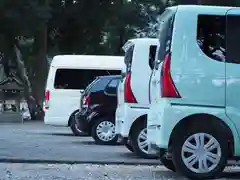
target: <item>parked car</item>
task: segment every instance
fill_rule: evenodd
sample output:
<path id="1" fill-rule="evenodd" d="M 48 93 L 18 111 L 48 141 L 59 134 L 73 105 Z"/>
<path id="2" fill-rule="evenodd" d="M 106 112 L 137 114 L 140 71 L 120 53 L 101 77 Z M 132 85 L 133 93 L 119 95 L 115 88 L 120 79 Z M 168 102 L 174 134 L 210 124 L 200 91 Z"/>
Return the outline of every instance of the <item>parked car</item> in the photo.
<path id="1" fill-rule="evenodd" d="M 76 114 L 75 118 L 80 130 L 91 135 L 97 144 L 108 145 L 112 145 L 117 143 L 118 137 L 115 133 L 115 113 L 117 105 L 117 87 L 121 76 L 114 76 L 102 76 L 98 77 L 88 86 L 83 94 L 81 101 L 81 106 L 79 111 L 80 112 Z"/>
<path id="2" fill-rule="evenodd" d="M 79 107 L 79 103 L 80 99 L 79 92 L 82 93 L 88 84 L 95 79 L 96 76 L 111 75 L 121 75 L 121 70 L 124 64 L 124 58 L 120 56 L 105 56 L 83 55 L 60 55 L 54 57 L 51 63 L 47 80 L 44 107 L 45 115 L 44 120 L 45 124 L 53 125 L 58 126 L 68 126 L 73 127 L 72 122 L 74 118 L 74 115 L 77 111 Z M 73 129 L 73 133 L 77 136 L 82 134 L 77 129 Z"/>
<path id="3" fill-rule="evenodd" d="M 147 122 L 147 134 L 151 149 L 159 151 L 167 157 L 168 161 L 167 166 L 173 166 L 179 172 L 191 179 L 209 179 L 218 177 L 222 172 L 226 165 L 228 159 L 240 158 L 240 139 L 239 135 L 240 131 L 240 102 L 238 97 L 240 90 L 240 75 L 239 71 L 240 65 L 240 52 L 238 48 L 240 40 L 240 9 L 232 7 L 182 5 L 174 7 L 167 8 L 161 17 L 160 47 L 150 83 L 150 94 L 151 104 Z"/>
<path id="4" fill-rule="evenodd" d="M 116 112 L 116 132 L 120 137 L 127 148 L 131 151 L 135 153 L 139 156 L 145 158 L 157 158 L 156 153 L 152 154 L 148 154 L 147 128 L 147 115 L 149 108 L 149 100 L 148 95 L 149 81 L 155 57 L 156 51 L 157 46 L 159 42 L 158 39 L 147 38 L 131 39 L 125 44 L 123 48 L 125 51 L 125 60 L 126 70 L 122 74 L 122 79 L 119 86 L 118 91 L 118 104 Z"/>

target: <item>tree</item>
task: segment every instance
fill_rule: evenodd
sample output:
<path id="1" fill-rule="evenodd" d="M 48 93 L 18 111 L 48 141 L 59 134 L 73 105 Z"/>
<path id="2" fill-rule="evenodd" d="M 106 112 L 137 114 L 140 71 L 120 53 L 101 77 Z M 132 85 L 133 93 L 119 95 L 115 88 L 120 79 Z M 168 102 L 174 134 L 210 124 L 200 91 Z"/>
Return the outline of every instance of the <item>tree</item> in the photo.
<path id="1" fill-rule="evenodd" d="M 222 0 L 176 0 L 176 2 L 175 0 L 176 4 L 192 4 L 207 5 L 225 6 L 239 6 L 240 4 L 240 2 L 237 0 L 228 0 L 230 1 Z"/>
<path id="2" fill-rule="evenodd" d="M 117 0 L 112 2 L 111 9 L 108 13 L 109 13 L 108 18 L 106 20 L 104 31 L 104 40 L 103 45 L 104 43 L 106 49 L 113 53 L 117 55 L 122 54 L 122 49 L 121 51 L 123 45 L 127 40 L 131 38 L 142 37 L 155 37 L 157 33 L 152 33 L 152 26 L 157 23 L 156 20 L 157 15 L 163 11 L 165 7 L 163 2 L 158 0 L 121 0 L 121 1 Z"/>
<path id="3" fill-rule="evenodd" d="M 9 67 L 10 61 L 14 66 L 17 74 L 24 84 L 25 94 L 26 99 L 29 101 L 31 96 L 34 96 L 38 103 L 41 103 L 40 98 L 40 90 L 37 89 L 41 86 L 37 85 L 44 83 L 44 78 L 42 78 L 46 72 L 46 66 L 44 62 L 44 56 L 46 53 L 46 25 L 47 21 L 50 17 L 50 10 L 45 0 L 2 0 L 0 3 L 0 13 L 1 33 L 3 37 L 3 41 L 1 41 L 3 49 L 1 50 L 4 54 L 3 65 L 7 74 L 12 67 Z M 33 53 L 35 56 L 32 63 L 34 73 L 28 72 L 29 68 L 25 68 L 24 61 L 22 58 L 22 54 L 21 50 L 22 46 L 33 46 L 35 47 Z M 41 87 L 41 94 L 43 88 Z"/>

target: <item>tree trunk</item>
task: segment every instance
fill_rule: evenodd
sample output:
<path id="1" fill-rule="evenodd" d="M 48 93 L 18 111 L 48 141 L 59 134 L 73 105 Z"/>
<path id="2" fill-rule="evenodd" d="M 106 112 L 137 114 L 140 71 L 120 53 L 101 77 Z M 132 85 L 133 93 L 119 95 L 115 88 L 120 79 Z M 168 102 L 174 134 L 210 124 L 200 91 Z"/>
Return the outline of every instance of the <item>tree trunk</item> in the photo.
<path id="1" fill-rule="evenodd" d="M 40 30 L 38 31 L 36 36 L 35 43 L 37 51 L 36 58 L 33 67 L 33 73 L 31 79 L 32 85 L 33 95 L 39 105 L 42 105 L 43 101 L 44 94 L 45 88 L 45 84 L 48 71 L 48 64 L 46 56 L 47 50 L 47 28 L 45 24 L 42 24 L 42 26 Z"/>
<path id="2" fill-rule="evenodd" d="M 37 32 L 36 31 L 35 42 L 35 46 L 36 58 L 33 65 L 33 73 L 30 80 L 32 85 L 32 89 L 33 95 L 36 101 L 37 105 L 42 107 L 43 103 L 45 87 L 46 80 L 48 72 L 48 64 L 46 55 L 47 53 L 47 25 L 45 21 L 41 22 L 40 26 Z M 44 6 L 48 6 L 48 0 L 40 0 L 40 4 Z"/>
<path id="3" fill-rule="evenodd" d="M 23 58 L 22 60 L 22 55 L 19 49 L 16 45 L 14 45 L 14 49 L 16 64 L 17 64 L 18 74 L 23 83 L 24 87 L 24 90 L 25 98 L 28 100 L 32 95 L 31 83 L 30 83 L 27 73 L 24 63 Z"/>
<path id="4" fill-rule="evenodd" d="M 119 17 L 118 16 L 119 21 L 118 26 L 119 24 L 118 29 L 119 43 L 118 45 L 116 54 L 119 55 L 120 55 L 122 51 L 122 47 L 124 44 L 124 36 L 125 32 L 123 20 L 122 8 L 124 8 L 124 4 L 123 0 L 120 0 Z"/>

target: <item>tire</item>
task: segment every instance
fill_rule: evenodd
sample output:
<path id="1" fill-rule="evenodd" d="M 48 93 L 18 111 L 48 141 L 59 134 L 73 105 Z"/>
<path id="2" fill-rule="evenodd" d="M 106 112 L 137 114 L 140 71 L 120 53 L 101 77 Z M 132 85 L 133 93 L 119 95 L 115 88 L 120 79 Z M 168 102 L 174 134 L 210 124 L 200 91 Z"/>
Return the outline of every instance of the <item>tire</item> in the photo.
<path id="1" fill-rule="evenodd" d="M 126 143 L 125 146 L 129 151 L 134 152 L 132 145 L 130 143 Z"/>
<path id="2" fill-rule="evenodd" d="M 143 139 L 146 139 L 147 141 L 146 134 L 146 127 L 144 121 L 142 122 L 144 123 L 137 123 L 133 128 L 132 132 L 130 136 L 131 144 L 132 142 L 133 151 L 136 155 L 145 159 L 157 159 L 158 157 L 158 155 L 156 154 L 148 154 L 147 152 L 148 144 L 145 148 L 141 148 L 139 144 L 139 140 L 143 140 L 142 143 L 144 143 L 146 145 L 144 142 L 146 141 Z M 141 136 L 141 132 L 142 132 L 145 131 L 144 135 L 145 136 Z M 142 138 L 140 137 L 144 137 Z"/>
<path id="3" fill-rule="evenodd" d="M 115 122 L 114 118 L 110 118 L 106 117 L 108 118 L 104 118 L 97 120 L 96 121 L 93 126 L 92 129 L 92 136 L 95 141 L 96 144 L 101 145 L 116 145 L 118 140 L 118 136 L 115 133 Z M 109 128 L 108 133 L 110 133 L 109 136 L 104 136 L 106 135 L 105 132 L 102 132 L 101 134 L 102 129 L 105 125 L 106 128 Z"/>
<path id="4" fill-rule="evenodd" d="M 163 165 L 168 169 L 174 172 L 176 172 L 176 169 L 172 160 L 171 159 L 167 159 L 166 156 L 164 156 L 160 157 L 160 158 L 162 165 Z"/>
<path id="5" fill-rule="evenodd" d="M 75 119 L 73 115 L 69 118 L 71 118 L 70 121 L 70 127 L 72 131 L 74 136 L 83 136 L 84 133 L 79 129 Z"/>
<path id="6" fill-rule="evenodd" d="M 189 129 L 185 129 L 176 134 L 179 137 L 173 137 L 172 150 L 172 154 L 173 162 L 175 166 L 177 171 L 190 179 L 195 179 L 193 180 L 202 179 L 211 179 L 219 177 L 223 171 L 227 163 L 228 153 L 228 142 L 225 136 L 222 135 L 223 131 L 224 131 L 222 127 L 217 123 L 212 123 L 215 125 L 207 125 L 203 123 L 200 123 Z M 193 157 L 196 152 L 194 152 L 193 149 L 188 148 L 188 150 L 193 152 L 188 152 L 184 151 L 183 147 L 186 147 L 186 142 L 188 142 L 196 147 L 197 146 L 195 138 L 200 142 L 200 137 L 204 137 L 204 141 L 202 141 L 204 145 L 204 149 L 197 148 L 198 152 L 197 156 L 202 155 L 199 153 L 206 153 L 206 146 L 208 141 L 209 143 L 211 138 L 212 144 L 208 145 L 209 153 L 211 153 L 211 158 L 210 159 L 215 161 L 215 163 L 211 163 L 209 159 L 205 163 L 201 163 L 203 168 L 204 165 L 206 170 L 205 172 L 200 172 L 198 163 L 199 159 Z M 194 158 L 188 163 L 185 161 L 190 157 Z M 215 153 L 215 159 L 214 159 L 212 155 Z M 217 145 L 213 147 L 214 143 Z M 211 150 L 209 148 L 214 148 Z M 189 165 L 191 163 L 194 165 Z M 208 158 L 210 155 L 207 155 Z M 190 147 L 193 148 L 193 146 Z"/>

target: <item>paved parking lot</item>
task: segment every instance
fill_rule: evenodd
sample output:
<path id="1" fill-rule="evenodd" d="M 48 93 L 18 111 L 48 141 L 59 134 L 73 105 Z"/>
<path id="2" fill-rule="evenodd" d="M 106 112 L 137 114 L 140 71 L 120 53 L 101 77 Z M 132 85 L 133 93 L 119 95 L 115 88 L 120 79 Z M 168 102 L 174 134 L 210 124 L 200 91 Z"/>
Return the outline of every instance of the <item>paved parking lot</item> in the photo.
<path id="1" fill-rule="evenodd" d="M 146 160 L 136 157 L 123 146 L 103 146 L 95 145 L 93 140 L 89 137 L 73 137 L 71 131 L 67 128 L 47 126 L 39 122 L 34 123 L 16 124 L 0 124 L 0 140 L 1 144 L 0 149 L 0 174 L 1 180 L 15 179 L 24 180 L 52 179 L 67 180 L 81 179 L 88 180 L 116 179 L 123 180 L 134 179 L 139 180 L 162 179 L 183 180 L 185 179 L 171 172 L 159 165 L 159 160 Z M 240 179 L 240 168 L 230 168 L 228 167 L 222 179 Z M 129 165 L 112 165 L 115 164 L 122 164 L 124 163 Z M 80 164 L 70 165 L 73 163 L 78 163 Z M 109 165 L 98 165 L 100 164 L 111 164 Z M 9 162 L 18 162 L 13 164 Z"/>
<path id="2" fill-rule="evenodd" d="M 1 143 L 0 150 L 0 161 L 40 162 L 65 163 L 116 163 L 139 164 L 159 164 L 159 160 L 149 160 L 141 159 L 136 157 L 123 146 L 107 146 L 95 145 L 91 137 L 74 137 L 71 132 L 69 128 L 63 127 L 54 127 L 45 125 L 41 122 L 29 123 L 31 122 L 23 124 L 0 124 L 0 139 Z"/>

